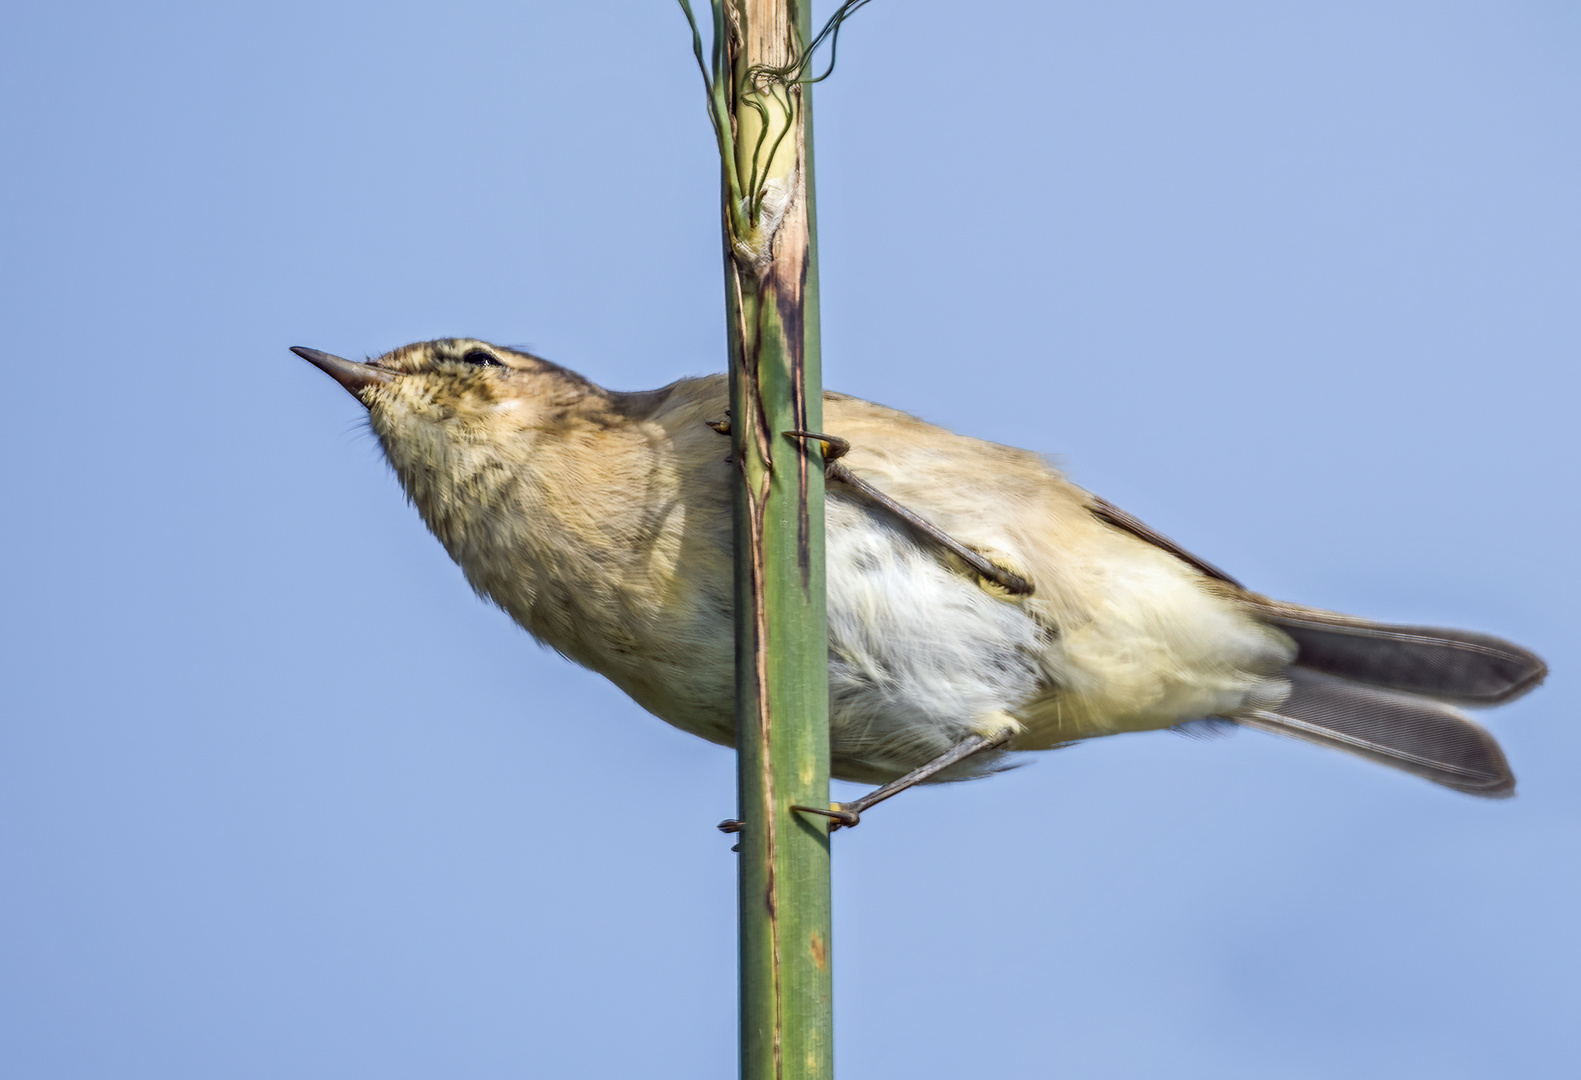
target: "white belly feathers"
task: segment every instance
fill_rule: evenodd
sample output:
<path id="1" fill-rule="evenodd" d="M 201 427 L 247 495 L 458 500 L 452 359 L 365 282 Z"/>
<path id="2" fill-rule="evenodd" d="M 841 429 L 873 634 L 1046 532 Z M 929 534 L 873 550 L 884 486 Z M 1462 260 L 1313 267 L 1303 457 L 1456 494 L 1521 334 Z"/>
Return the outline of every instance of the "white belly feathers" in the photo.
<path id="1" fill-rule="evenodd" d="M 1036 749 L 1114 731 L 1156 729 L 1211 715 L 1230 716 L 1280 700 L 1287 689 L 1279 674 L 1295 652 L 1287 639 L 1201 587 L 1196 571 L 1132 538 L 1116 535 L 1102 586 L 1084 583 L 1083 594 L 1106 601 L 1072 626 L 1040 624 L 1021 604 L 984 590 L 970 574 L 946 563 L 934 546 L 922 544 L 884 511 L 833 496 L 828 502 L 829 539 L 827 554 L 832 756 L 837 777 L 879 783 L 932 759 L 970 735 L 1018 731 L 1010 749 Z M 993 770 L 1004 754 L 974 756 L 945 777 L 965 777 Z M 1039 580 L 1038 590 L 1059 589 L 1060 582 Z"/>

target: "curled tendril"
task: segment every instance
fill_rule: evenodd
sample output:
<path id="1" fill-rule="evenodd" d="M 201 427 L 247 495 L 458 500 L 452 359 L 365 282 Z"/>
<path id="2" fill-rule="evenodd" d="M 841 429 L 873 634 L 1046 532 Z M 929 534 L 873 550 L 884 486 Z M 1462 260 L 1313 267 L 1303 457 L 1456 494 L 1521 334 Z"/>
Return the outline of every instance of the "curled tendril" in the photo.
<path id="1" fill-rule="evenodd" d="M 836 68 L 838 37 L 845 21 L 871 0 L 844 0 L 806 47 L 784 66 L 754 65 L 745 72 L 743 82 L 751 91 L 736 102 L 755 111 L 761 124 L 753 148 L 746 185 L 748 220 L 755 220 L 761 212 L 767 190 L 763 151 L 771 126 L 778 130 L 765 160 L 772 162 L 795 124 L 796 110 L 791 86 L 813 84 L 827 79 Z M 709 99 L 709 114 L 723 158 L 728 165 L 730 120 L 719 76 L 724 65 L 724 21 L 721 0 L 712 0 L 714 46 L 711 66 L 704 61 L 701 37 L 689 0 L 678 0 L 692 32 L 693 50 Z M 830 59 L 824 73 L 809 77 L 807 72 L 818 49 L 828 42 Z M 786 118 L 783 125 L 773 125 L 763 97 L 771 99 Z"/>
<path id="2" fill-rule="evenodd" d="M 767 156 L 767 161 L 773 161 L 785 139 L 794 128 L 795 103 L 789 89 L 793 85 L 808 85 L 825 80 L 833 73 L 837 59 L 838 38 L 845 21 L 871 0 L 844 0 L 806 47 L 785 66 L 755 65 L 745 73 L 746 82 L 757 94 L 769 96 L 785 113 L 785 124 L 780 127 Z M 751 214 L 755 218 L 761 210 L 767 187 L 759 180 L 759 164 L 770 124 L 767 110 L 760 102 L 749 98 L 743 102 L 758 113 L 762 125 L 752 155 L 747 189 L 751 194 Z M 817 51 L 827 41 L 829 48 L 829 63 L 823 73 L 809 78 L 806 73 Z"/>
<path id="3" fill-rule="evenodd" d="M 833 73 L 837 58 L 838 37 L 845 21 L 858 10 L 866 5 L 871 0 L 844 0 L 804 50 L 788 64 L 778 68 L 772 68 L 766 65 L 758 65 L 748 71 L 748 78 L 769 76 L 772 82 L 810 84 L 823 81 Z M 829 65 L 823 73 L 810 78 L 805 77 L 805 72 L 815 53 L 827 41 L 830 48 Z"/>

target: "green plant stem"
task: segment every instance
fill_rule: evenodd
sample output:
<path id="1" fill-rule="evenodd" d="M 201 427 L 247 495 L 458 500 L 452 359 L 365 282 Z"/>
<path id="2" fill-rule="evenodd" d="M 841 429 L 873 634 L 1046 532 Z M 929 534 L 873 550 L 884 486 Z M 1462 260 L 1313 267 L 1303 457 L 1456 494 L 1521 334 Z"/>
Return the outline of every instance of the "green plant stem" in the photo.
<path id="1" fill-rule="evenodd" d="M 828 690 L 824 560 L 824 482 L 821 444 L 783 435 L 792 430 L 820 430 L 822 408 L 813 205 L 809 87 L 762 74 L 792 67 L 809 37 L 810 12 L 793 0 L 725 0 L 731 7 L 715 88 L 729 99 L 732 143 L 725 158 L 725 270 L 731 361 L 732 438 L 739 479 L 736 496 L 737 731 L 740 835 L 741 1076 L 747 1080 L 809 1080 L 833 1075 L 828 820 L 790 810 L 791 805 L 828 806 Z"/>

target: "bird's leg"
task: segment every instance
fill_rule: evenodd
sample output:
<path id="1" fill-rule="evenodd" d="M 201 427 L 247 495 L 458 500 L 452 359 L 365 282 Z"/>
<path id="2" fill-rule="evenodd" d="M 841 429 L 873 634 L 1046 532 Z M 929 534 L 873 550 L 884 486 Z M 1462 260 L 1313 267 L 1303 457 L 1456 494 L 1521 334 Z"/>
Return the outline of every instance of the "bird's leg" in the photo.
<path id="1" fill-rule="evenodd" d="M 998 584 L 1014 595 L 1030 595 L 1034 588 L 1027 580 L 993 563 L 858 477 L 837 461 L 851 450 L 851 444 L 843 438 L 806 430 L 792 430 L 782 433 L 792 439 L 816 439 L 823 443 L 826 479 L 845 485 L 869 500 L 887 509 L 917 534 L 951 552 L 982 577 Z M 831 817 L 834 821 L 830 831 L 857 825 L 863 811 L 941 772 L 975 754 L 1002 746 L 1014 732 L 1006 730 L 992 736 L 972 735 L 926 764 L 852 802 L 836 804 L 834 809 L 794 806 L 790 809 Z M 742 822 L 729 818 L 717 827 L 727 834 L 741 831 Z M 708 426 L 720 434 L 730 434 L 729 419 L 723 421 L 709 422 Z"/>
<path id="2" fill-rule="evenodd" d="M 837 437 L 815 432 L 796 430 L 784 432 L 787 437 L 821 440 L 825 447 L 825 478 L 852 489 L 866 499 L 883 507 L 907 525 L 915 534 L 944 548 L 962 560 L 978 575 L 1001 586 L 1013 595 L 1024 596 L 1033 594 L 1033 585 L 1023 577 L 999 566 L 894 500 L 838 462 L 850 449 L 849 441 Z"/>
<path id="3" fill-rule="evenodd" d="M 822 815 L 834 819 L 831 832 L 843 827 L 853 827 L 858 824 L 863 811 L 911 787 L 932 777 L 972 755 L 999 747 L 1008 741 L 1013 732 L 1007 730 L 993 736 L 972 735 L 929 762 L 851 802 L 838 803 L 831 809 L 794 805 L 789 809 Z"/>

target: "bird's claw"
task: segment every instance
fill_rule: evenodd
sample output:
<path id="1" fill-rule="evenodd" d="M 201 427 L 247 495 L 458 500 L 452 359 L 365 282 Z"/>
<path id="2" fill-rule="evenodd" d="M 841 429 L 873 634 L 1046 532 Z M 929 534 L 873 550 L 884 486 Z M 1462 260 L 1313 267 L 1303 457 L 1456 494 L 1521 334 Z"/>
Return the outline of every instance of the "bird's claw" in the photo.
<path id="1" fill-rule="evenodd" d="M 802 439 L 815 439 L 823 443 L 825 466 L 829 465 L 847 454 L 852 449 L 849 441 L 843 438 L 823 433 L 797 429 L 783 432 L 786 437 Z"/>
<path id="2" fill-rule="evenodd" d="M 834 822 L 830 829 L 831 833 L 842 827 L 848 828 L 855 827 L 860 821 L 860 811 L 848 809 L 846 805 L 836 803 L 832 809 L 824 809 L 798 805 L 794 805 L 789 808 L 796 811 L 813 813 L 831 818 Z"/>

